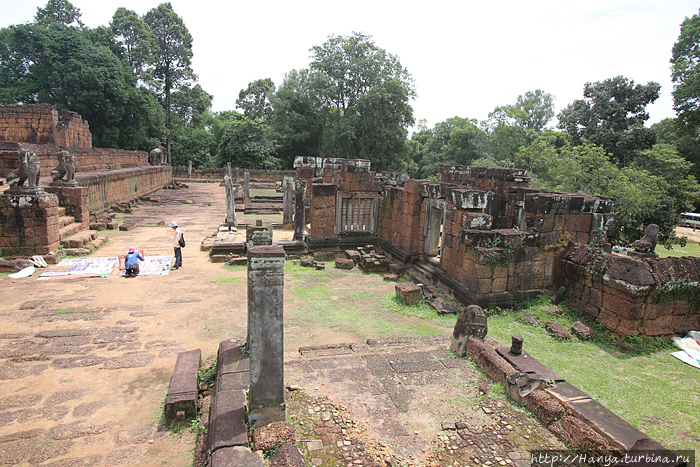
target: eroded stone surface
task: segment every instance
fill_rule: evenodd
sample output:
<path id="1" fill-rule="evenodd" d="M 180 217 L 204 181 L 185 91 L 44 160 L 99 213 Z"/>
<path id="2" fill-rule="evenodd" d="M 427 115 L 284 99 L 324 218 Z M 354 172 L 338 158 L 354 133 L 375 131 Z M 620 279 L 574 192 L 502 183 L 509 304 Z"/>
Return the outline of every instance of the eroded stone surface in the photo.
<path id="1" fill-rule="evenodd" d="M 104 364 L 104 368 L 110 370 L 126 368 L 134 368 L 147 366 L 151 364 L 155 357 L 153 354 L 142 352 L 130 352 L 118 357 L 107 358 Z"/>
<path id="2" fill-rule="evenodd" d="M 92 391 L 88 388 L 78 389 L 55 392 L 46 399 L 45 404 L 46 406 L 50 406 L 60 404 L 72 400 L 81 399 Z"/>
<path id="3" fill-rule="evenodd" d="M 59 368 L 74 368 L 91 366 L 98 365 L 104 362 L 106 358 L 93 355 L 87 355 L 85 356 L 72 357 L 62 358 L 57 358 L 52 361 L 52 366 Z"/>
<path id="4" fill-rule="evenodd" d="M 78 421 L 67 424 L 58 425 L 51 429 L 50 433 L 51 439 L 58 440 L 72 439 L 96 435 L 109 431 L 115 426 L 116 422 L 110 422 L 101 424 L 97 423 Z"/>

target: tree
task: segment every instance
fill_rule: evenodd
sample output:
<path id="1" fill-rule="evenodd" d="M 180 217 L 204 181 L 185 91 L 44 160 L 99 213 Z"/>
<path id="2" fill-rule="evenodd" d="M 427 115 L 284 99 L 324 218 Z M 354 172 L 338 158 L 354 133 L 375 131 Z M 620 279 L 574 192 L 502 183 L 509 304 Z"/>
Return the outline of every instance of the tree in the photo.
<path id="1" fill-rule="evenodd" d="M 514 106 L 498 106 L 489 114 L 488 118 L 482 125 L 489 137 L 489 143 L 490 147 L 488 152 L 497 160 L 502 161 L 513 161 L 518 150 L 523 146 L 527 146 L 536 136 L 536 132 L 522 125 L 528 121 L 529 116 L 527 112 Z"/>
<path id="2" fill-rule="evenodd" d="M 345 120 L 353 127 L 353 153 L 364 159 L 369 159 L 375 164 L 376 170 L 394 170 L 403 164 L 406 153 L 405 145 L 407 134 L 407 127 L 414 123 L 412 109 L 408 102 L 408 94 L 406 89 L 397 79 L 391 79 L 372 88 L 365 94 L 360 97 L 356 105 L 348 109 L 348 115 Z"/>
<path id="3" fill-rule="evenodd" d="M 518 96 L 517 101 L 514 107 L 526 113 L 517 115 L 520 118 L 516 118 L 517 124 L 538 134 L 542 134 L 546 126 L 554 116 L 554 96 L 539 89 Z"/>
<path id="4" fill-rule="evenodd" d="M 270 119 L 272 113 L 271 98 L 274 94 L 275 88 L 273 81 L 269 78 L 259 79 L 248 84 L 247 88 L 240 91 L 239 97 L 236 101 L 236 107 L 242 109 L 246 116 L 253 119 L 266 121 Z"/>
<path id="5" fill-rule="evenodd" d="M 697 140 L 700 135 L 700 15 L 696 14 L 690 18 L 686 17 L 680 27 L 680 34 L 677 41 L 673 47 L 670 62 L 672 66 L 672 72 L 674 107 L 677 113 L 679 126 L 684 133 Z"/>
<path id="6" fill-rule="evenodd" d="M 174 12 L 169 2 L 161 4 L 147 12 L 144 17 L 144 21 L 148 24 L 153 35 L 152 59 L 154 83 L 158 92 L 163 98 L 165 107 L 167 139 L 166 148 L 170 158 L 171 152 L 171 96 L 172 92 L 196 77 L 191 69 L 192 47 L 192 38 L 182 19 Z"/>
<path id="7" fill-rule="evenodd" d="M 219 145 L 217 154 L 219 165 L 223 165 L 230 161 L 233 166 L 250 168 L 273 169 L 279 169 L 281 165 L 280 161 L 275 157 L 276 149 L 276 143 L 269 126 L 263 123 L 241 115 L 230 123 Z"/>
<path id="8" fill-rule="evenodd" d="M 74 6 L 67 0 L 49 0 L 44 8 L 37 8 L 37 12 L 35 16 L 35 23 L 47 27 L 53 25 L 72 26 L 74 25 L 82 29 L 84 26 L 80 19 L 82 14 L 78 8 Z"/>
<path id="9" fill-rule="evenodd" d="M 0 104 L 32 103 L 46 103 L 55 105 L 59 109 L 67 109 L 80 113 L 90 124 L 94 145 L 98 147 L 118 147 L 128 149 L 144 148 L 145 140 L 159 131 L 159 105 L 150 93 L 137 87 L 135 78 L 127 66 L 107 48 L 94 45 L 90 40 L 89 32 L 73 27 L 54 25 L 48 28 L 38 24 L 22 24 L 0 30 Z"/>
<path id="10" fill-rule="evenodd" d="M 151 49 L 153 45 L 153 37 L 149 26 L 133 11 L 120 6 L 113 16 L 110 25 L 114 40 L 119 47 L 123 56 L 129 63 L 135 75 L 144 81 L 146 81 L 148 77 L 145 73 L 149 61 Z"/>
<path id="11" fill-rule="evenodd" d="M 557 146 L 562 140 L 553 132 L 535 140 L 531 145 L 520 150 L 516 159 L 520 165 L 531 169 L 532 186 L 566 192 L 581 193 L 614 198 L 616 209 L 620 211 L 619 217 L 625 242 L 629 243 L 642 235 L 643 227 L 651 223 L 659 225 L 662 232 L 669 234 L 673 229 L 677 220 L 678 213 L 688 209 L 689 204 L 700 195 L 700 187 L 694 177 L 688 174 L 689 164 L 670 147 L 662 145 L 640 152 L 633 164 L 627 167 L 619 167 L 611 161 L 602 147 L 586 142 L 579 145 L 566 144 Z"/>
<path id="12" fill-rule="evenodd" d="M 324 128 L 324 155 L 328 157 L 356 157 L 355 151 L 360 147 L 369 147 L 369 143 L 364 137 L 369 134 L 364 129 L 357 126 L 362 124 L 364 111 L 371 112 L 376 116 L 377 106 L 369 104 L 368 99 L 377 104 L 377 96 L 391 92 L 394 96 L 405 95 L 408 99 L 414 96 L 413 82 L 409 73 L 401 65 L 397 57 L 376 46 L 369 36 L 354 32 L 351 36 L 330 36 L 324 44 L 311 48 L 312 60 L 310 67 L 313 77 L 314 90 L 326 112 L 328 120 Z M 412 110 L 408 114 L 410 106 L 406 103 L 394 107 L 404 115 L 393 119 L 391 125 L 402 127 L 392 129 L 384 128 L 385 133 L 395 135 L 402 129 L 407 130 L 407 122 L 412 122 Z M 396 99 L 378 99 L 389 107 L 397 103 Z M 373 97 L 367 98 L 360 104 L 361 99 L 375 89 Z M 387 108 L 382 111 L 387 116 L 392 110 Z M 370 145 L 378 147 L 381 143 L 376 141 Z M 396 95 L 397 87 L 405 89 Z M 399 154 L 390 154 L 386 157 L 395 157 Z M 391 80 L 395 80 L 394 84 L 387 84 Z"/>
<path id="13" fill-rule="evenodd" d="M 649 117 L 645 106 L 654 102 L 659 96 L 660 84 L 651 81 L 645 85 L 637 84 L 621 75 L 601 82 L 586 83 L 584 87 L 584 100 L 576 100 L 558 114 L 559 124 L 556 126 L 570 134 L 573 144 L 579 144 L 586 141 L 602 146 L 613 158 L 616 163 L 623 167 L 631 163 L 638 151 L 650 149 L 655 142 L 655 136 L 652 130 L 644 127 L 644 123 Z"/>
<path id="14" fill-rule="evenodd" d="M 282 160 L 285 168 L 292 168 L 293 161 L 298 156 L 310 156 L 315 157 L 320 155 L 324 115 L 318 98 L 312 88 L 311 75 L 307 69 L 293 70 L 286 74 L 282 84 L 274 95 L 270 98 L 273 109 L 271 124 L 274 130 L 279 146 L 278 155 Z"/>

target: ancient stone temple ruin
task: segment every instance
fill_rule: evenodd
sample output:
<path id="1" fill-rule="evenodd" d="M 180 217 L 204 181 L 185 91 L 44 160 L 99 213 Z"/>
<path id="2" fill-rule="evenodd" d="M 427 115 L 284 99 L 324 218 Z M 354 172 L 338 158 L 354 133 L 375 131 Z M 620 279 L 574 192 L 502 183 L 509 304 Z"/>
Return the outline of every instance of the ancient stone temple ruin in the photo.
<path id="1" fill-rule="evenodd" d="M 475 304 L 485 308 L 497 306 L 508 307 L 564 285 L 570 305 L 620 335 L 658 335 L 687 332 L 700 326 L 697 288 L 682 284 L 698 285 L 700 278 L 700 258 L 658 259 L 653 254 L 638 258 L 610 254 L 606 234 L 617 225 L 612 199 L 529 188 L 529 176 L 522 170 L 440 165 L 440 181 L 412 180 L 405 174 L 372 172 L 367 160 L 296 158 L 297 184 L 306 183 L 306 222 L 310 224 L 306 241 L 310 251 L 327 249 L 348 250 L 367 244 L 377 244 L 393 259 L 414 267 L 464 304 Z"/>
<path id="2" fill-rule="evenodd" d="M 160 188 L 172 179 L 172 168 L 164 165 L 156 166 L 149 165 L 147 152 L 92 147 L 92 138 L 88 124 L 78 113 L 63 110 L 59 111 L 53 106 L 45 104 L 0 106 L 0 177 L 5 177 L 12 187 L 0 197 L 0 255 L 48 255 L 51 262 L 59 259 L 50 253 L 59 251 L 59 246 L 74 247 L 89 243 L 97 238 L 97 233 L 90 230 L 90 213 L 99 212 L 112 205 L 129 201 Z"/>

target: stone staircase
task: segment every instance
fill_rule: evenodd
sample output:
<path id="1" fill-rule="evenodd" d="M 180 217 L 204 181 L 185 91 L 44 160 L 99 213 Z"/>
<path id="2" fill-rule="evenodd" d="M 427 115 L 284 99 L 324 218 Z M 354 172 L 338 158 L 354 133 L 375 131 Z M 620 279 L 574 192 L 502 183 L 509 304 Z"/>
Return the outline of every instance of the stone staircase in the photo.
<path id="1" fill-rule="evenodd" d="M 66 207 L 59 207 L 59 239 L 61 245 L 69 255 L 77 256 L 88 255 L 104 244 L 108 239 L 104 236 L 99 236 L 96 230 L 85 229 L 82 223 L 75 222 L 75 217 L 66 214 Z"/>

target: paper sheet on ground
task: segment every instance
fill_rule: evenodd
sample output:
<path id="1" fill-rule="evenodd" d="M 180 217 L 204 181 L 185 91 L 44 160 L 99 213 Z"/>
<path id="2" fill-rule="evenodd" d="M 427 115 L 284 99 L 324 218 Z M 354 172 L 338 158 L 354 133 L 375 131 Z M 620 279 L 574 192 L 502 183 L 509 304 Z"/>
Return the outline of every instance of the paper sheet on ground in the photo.
<path id="1" fill-rule="evenodd" d="M 698 340 L 700 337 L 700 333 L 697 331 L 691 331 L 683 338 L 677 337 L 673 337 L 674 344 L 678 347 L 682 349 L 682 351 L 671 353 L 671 355 L 690 365 L 700 369 L 700 343 Z"/>
<path id="2" fill-rule="evenodd" d="M 700 363 L 689 355 L 684 351 L 677 351 L 670 354 L 674 357 L 689 365 L 693 366 L 699 369 L 700 369 Z"/>

